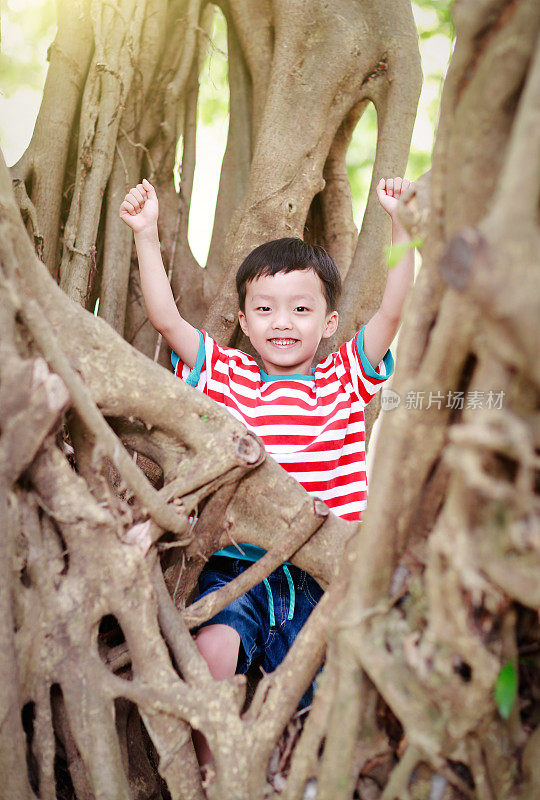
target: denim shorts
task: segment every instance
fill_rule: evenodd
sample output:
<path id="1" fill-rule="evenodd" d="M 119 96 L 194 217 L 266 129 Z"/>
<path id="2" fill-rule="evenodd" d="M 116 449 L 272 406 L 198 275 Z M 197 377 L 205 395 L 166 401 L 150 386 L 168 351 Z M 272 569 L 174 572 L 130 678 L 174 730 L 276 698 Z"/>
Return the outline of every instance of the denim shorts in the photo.
<path id="1" fill-rule="evenodd" d="M 296 637 L 323 593 L 322 588 L 309 574 L 292 565 L 283 565 L 270 574 L 266 580 L 258 584 L 228 605 L 200 627 L 215 624 L 225 624 L 237 631 L 242 640 L 236 673 L 246 673 L 253 662 L 258 661 L 265 673 L 271 672 L 281 663 Z M 199 578 L 199 599 L 225 585 L 251 566 L 253 562 L 224 556 L 212 556 L 203 569 Z M 303 707 L 311 702 L 312 692 L 310 688 L 300 703 Z"/>

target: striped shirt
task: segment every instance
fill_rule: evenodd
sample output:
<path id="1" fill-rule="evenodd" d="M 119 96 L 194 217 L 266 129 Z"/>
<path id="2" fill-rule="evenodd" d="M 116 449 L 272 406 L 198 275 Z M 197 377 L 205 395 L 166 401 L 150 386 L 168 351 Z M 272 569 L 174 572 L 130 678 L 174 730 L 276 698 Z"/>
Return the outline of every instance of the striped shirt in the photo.
<path id="1" fill-rule="evenodd" d="M 267 375 L 251 356 L 233 348 L 220 346 L 204 331 L 200 332 L 201 339 L 195 367 L 191 371 L 173 351 L 171 359 L 177 375 L 220 404 L 263 441 L 267 452 L 312 495 L 322 499 L 335 514 L 347 520 L 359 521 L 367 502 L 364 408 L 393 372 L 393 358 L 389 349 L 375 371 L 363 350 L 364 327 L 353 338 L 317 364 L 310 375 Z"/>

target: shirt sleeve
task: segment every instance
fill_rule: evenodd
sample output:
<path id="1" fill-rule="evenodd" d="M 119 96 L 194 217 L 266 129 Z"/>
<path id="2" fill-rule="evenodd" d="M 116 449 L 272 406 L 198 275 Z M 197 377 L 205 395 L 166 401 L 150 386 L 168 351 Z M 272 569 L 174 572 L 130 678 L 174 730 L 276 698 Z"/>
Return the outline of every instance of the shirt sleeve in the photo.
<path id="1" fill-rule="evenodd" d="M 364 352 L 364 327 L 349 341 L 344 343 L 336 354 L 336 369 L 342 383 L 351 390 L 367 405 L 373 397 L 381 388 L 385 381 L 392 375 L 394 368 L 394 362 L 392 354 L 389 349 L 375 370 Z"/>
<path id="2" fill-rule="evenodd" d="M 191 368 L 183 362 L 174 350 L 171 351 L 171 361 L 175 375 L 180 378 L 189 385 L 197 388 L 201 391 L 204 391 L 206 380 L 206 350 L 205 331 L 198 331 L 200 337 L 199 346 L 197 354 L 195 367 Z"/>
<path id="3" fill-rule="evenodd" d="M 195 366 L 191 368 L 180 360 L 175 351 L 171 351 L 171 360 L 175 373 L 179 377 L 187 384 L 196 388 L 219 402 L 223 402 L 229 391 L 230 375 L 231 369 L 234 373 L 238 363 L 250 358 L 245 354 L 233 348 L 220 346 L 205 330 L 199 330 L 200 341 Z"/>

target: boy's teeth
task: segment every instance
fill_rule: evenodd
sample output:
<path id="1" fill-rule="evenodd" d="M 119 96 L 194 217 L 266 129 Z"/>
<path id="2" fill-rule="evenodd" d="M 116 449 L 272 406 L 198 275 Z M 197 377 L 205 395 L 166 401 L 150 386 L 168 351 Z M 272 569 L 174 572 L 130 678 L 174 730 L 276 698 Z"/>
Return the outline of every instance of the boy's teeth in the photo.
<path id="1" fill-rule="evenodd" d="M 272 339 L 271 341 L 275 344 L 283 346 L 294 344 L 296 340 L 292 339 Z"/>

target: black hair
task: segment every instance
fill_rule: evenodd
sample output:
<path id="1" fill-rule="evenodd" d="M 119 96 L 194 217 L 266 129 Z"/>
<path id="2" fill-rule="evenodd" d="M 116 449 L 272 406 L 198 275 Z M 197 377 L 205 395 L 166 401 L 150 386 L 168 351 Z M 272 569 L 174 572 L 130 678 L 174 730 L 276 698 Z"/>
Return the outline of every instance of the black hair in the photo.
<path id="1" fill-rule="evenodd" d="M 238 295 L 239 310 L 245 311 L 246 288 L 248 283 L 261 276 L 272 276 L 278 273 L 312 268 L 322 281 L 328 312 L 335 310 L 341 293 L 341 279 L 339 271 L 335 262 L 322 246 L 308 244 L 297 238 L 282 238 L 277 240 L 269 241 L 255 248 L 245 259 L 239 267 L 236 277 L 236 284 Z"/>

